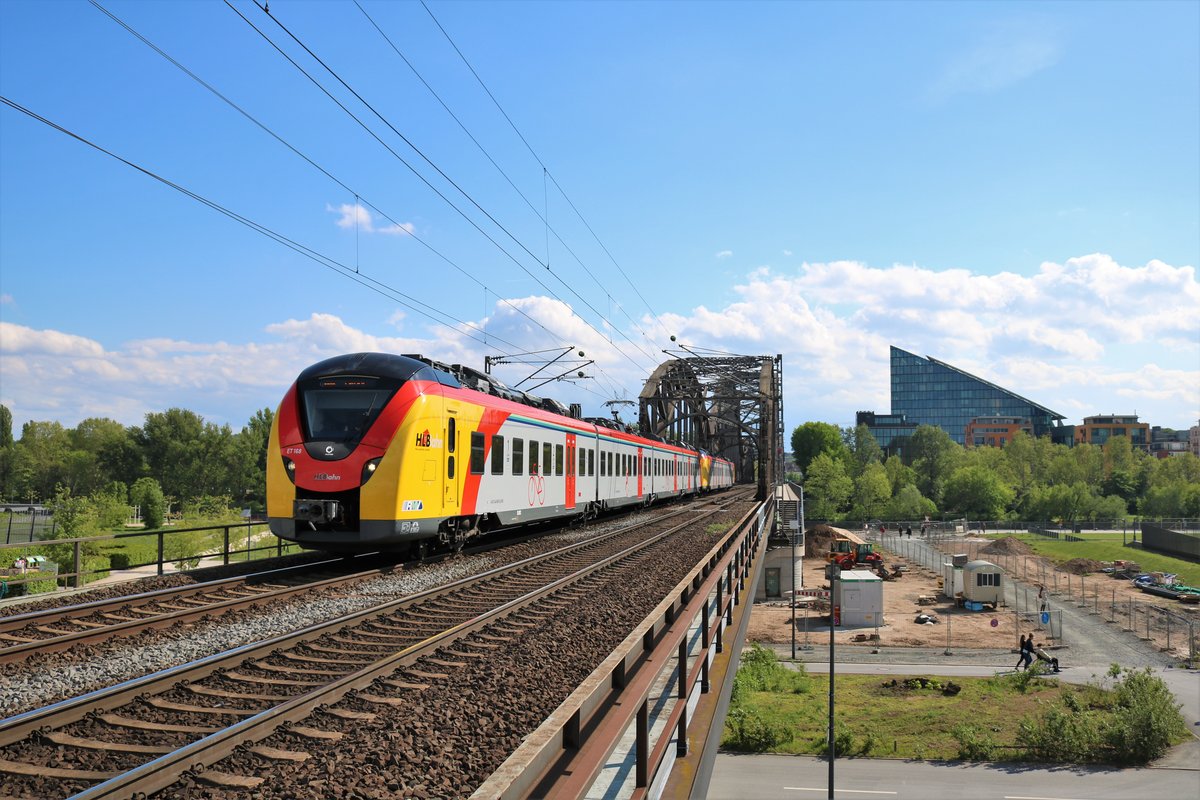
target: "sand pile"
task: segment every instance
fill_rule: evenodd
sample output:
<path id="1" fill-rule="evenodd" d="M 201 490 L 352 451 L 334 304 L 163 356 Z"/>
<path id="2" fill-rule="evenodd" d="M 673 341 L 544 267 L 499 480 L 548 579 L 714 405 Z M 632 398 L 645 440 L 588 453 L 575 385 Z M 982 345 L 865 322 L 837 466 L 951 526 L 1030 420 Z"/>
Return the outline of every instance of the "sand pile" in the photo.
<path id="1" fill-rule="evenodd" d="M 1083 575 L 1100 571 L 1104 565 L 1100 562 L 1096 560 L 1083 558 L 1077 558 L 1066 561 L 1060 565 L 1061 569 L 1074 574 Z"/>
<path id="2" fill-rule="evenodd" d="M 1022 541 L 1010 536 L 997 540 L 985 547 L 981 548 L 980 552 L 988 554 L 1007 555 L 1027 555 L 1033 553 L 1033 549 Z"/>

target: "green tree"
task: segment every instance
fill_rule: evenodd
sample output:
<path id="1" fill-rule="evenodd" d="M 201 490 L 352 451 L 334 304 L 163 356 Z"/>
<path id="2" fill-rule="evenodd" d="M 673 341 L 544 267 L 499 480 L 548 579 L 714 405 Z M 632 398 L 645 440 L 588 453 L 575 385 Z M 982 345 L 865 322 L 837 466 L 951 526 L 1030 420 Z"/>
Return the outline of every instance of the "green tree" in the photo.
<path id="1" fill-rule="evenodd" d="M 68 434 L 60 423 L 29 421 L 22 426 L 22 437 L 16 444 L 14 462 L 15 491 L 22 500 L 28 497 L 45 498 L 54 497 L 58 486 L 67 484 L 67 460 L 72 448 Z"/>
<path id="2" fill-rule="evenodd" d="M 0 403 L 0 499 L 15 498 L 13 482 L 13 470 L 15 454 L 15 444 L 12 432 L 12 415 L 10 409 L 6 406 Z"/>
<path id="3" fill-rule="evenodd" d="M 867 425 L 861 424 L 852 429 L 848 428 L 843 431 L 843 436 L 847 450 L 850 454 L 850 471 L 851 477 L 856 478 L 861 475 L 868 465 L 872 463 L 882 463 L 884 456 L 883 452 Z"/>
<path id="4" fill-rule="evenodd" d="M 937 514 L 937 508 L 932 501 L 922 496 L 916 485 L 908 484 L 898 491 L 887 506 L 886 516 L 893 519 L 904 520 L 919 520 L 926 516 L 931 516 Z"/>
<path id="5" fill-rule="evenodd" d="M 97 527 L 102 531 L 122 531 L 130 514 L 127 487 L 119 481 L 112 481 L 106 487 L 88 496 L 96 517 Z"/>
<path id="6" fill-rule="evenodd" d="M 855 517 L 865 519 L 876 518 L 883 514 L 891 498 L 891 489 L 886 472 L 880 463 L 874 461 L 866 464 L 862 472 L 854 482 L 853 505 L 852 513 Z"/>
<path id="7" fill-rule="evenodd" d="M 823 422 L 809 421 L 794 429 L 791 438 L 793 458 L 801 471 L 806 474 L 810 464 L 820 453 L 828 453 L 838 458 L 843 458 L 845 454 L 841 431 L 837 426 Z"/>
<path id="8" fill-rule="evenodd" d="M 925 497 L 940 505 L 944 483 L 957 465 L 961 449 L 946 432 L 939 427 L 931 425 L 919 425 L 910 438 L 908 447 L 909 461 L 916 475 L 918 488 Z"/>
<path id="9" fill-rule="evenodd" d="M 114 420 L 106 418 L 89 418 L 80 422 L 70 433 L 74 449 L 92 454 L 94 471 L 88 490 L 93 491 L 114 480 L 129 485 L 144 475 L 145 466 L 140 449 L 131 429 Z"/>
<path id="10" fill-rule="evenodd" d="M 1069 526 L 1086 517 L 1091 513 L 1095 503 L 1095 498 L 1088 486 L 1081 480 L 1071 484 L 1057 484 L 1046 487 L 1038 487 L 1031 496 L 1029 506 L 1032 514 L 1036 519 L 1057 520 Z"/>
<path id="11" fill-rule="evenodd" d="M 166 502 L 161 488 L 157 480 L 153 478 L 145 477 L 136 481 L 130 489 L 130 501 L 132 505 L 140 507 L 142 520 L 146 529 L 151 530 L 162 527 L 166 512 Z"/>
<path id="12" fill-rule="evenodd" d="M 231 471 L 233 496 L 241 502 L 247 503 L 257 510 L 265 509 L 266 461 L 270 432 L 274 416 L 271 409 L 265 408 L 256 412 L 246 425 L 234 438 L 234 454 L 233 467 Z"/>
<path id="13" fill-rule="evenodd" d="M 994 519 L 1002 518 L 1014 496 L 1014 491 L 1000 479 L 996 473 L 981 466 L 967 466 L 955 470 L 946 481 L 943 497 L 943 507 L 952 512 L 961 513 L 973 518 Z"/>
<path id="14" fill-rule="evenodd" d="M 827 452 L 821 452 L 809 465 L 804 484 L 810 519 L 835 519 L 844 508 L 853 490 L 853 481 L 846 475 L 844 462 Z"/>
<path id="15" fill-rule="evenodd" d="M 897 495 L 905 486 L 916 485 L 916 475 L 912 468 L 905 465 L 900 457 L 896 455 L 890 455 L 883 465 L 891 486 L 892 496 Z"/>
<path id="16" fill-rule="evenodd" d="M 185 500 L 205 495 L 230 494 L 230 475 L 234 460 L 233 437 L 229 427 L 204 422 L 203 418 L 193 412 L 173 407 L 165 412 L 148 414 L 139 436 L 151 476 L 157 477 L 165 494 Z"/>

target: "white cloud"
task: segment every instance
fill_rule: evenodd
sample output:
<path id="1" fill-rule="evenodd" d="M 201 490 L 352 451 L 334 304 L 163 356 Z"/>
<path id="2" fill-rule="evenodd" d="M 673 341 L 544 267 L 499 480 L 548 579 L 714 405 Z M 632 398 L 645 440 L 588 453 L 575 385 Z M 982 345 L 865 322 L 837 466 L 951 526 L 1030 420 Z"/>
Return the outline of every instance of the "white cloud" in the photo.
<path id="1" fill-rule="evenodd" d="M 326 210 L 331 213 L 340 214 L 335 224 L 340 228 L 348 230 L 355 230 L 360 233 L 375 233 L 404 236 L 413 235 L 416 227 L 411 222 L 397 223 L 390 223 L 381 227 L 376 227 L 374 218 L 370 211 L 360 204 L 342 204 L 336 207 L 326 204 Z"/>
<path id="2" fill-rule="evenodd" d="M 2 293 L 4 294 L 0 294 L 0 305 L 10 305 L 14 303 L 14 299 L 12 295 L 7 293 Z"/>
<path id="3" fill-rule="evenodd" d="M 788 249 L 783 249 L 782 254 L 786 257 L 790 257 L 793 255 L 793 251 L 792 251 Z"/>
<path id="4" fill-rule="evenodd" d="M 994 92 L 1021 81 L 1056 64 L 1061 54 L 1061 47 L 1054 32 L 1050 30 L 1044 20 L 1012 21 L 997 25 L 977 42 L 954 56 L 928 88 L 928 98 L 936 102 L 945 100 L 957 94 Z"/>
<path id="5" fill-rule="evenodd" d="M 723 250 L 714 254 L 714 257 L 718 259 L 724 259 L 729 258 L 733 256 L 733 250 Z"/>
<path id="6" fill-rule="evenodd" d="M 275 405 L 300 369 L 336 354 L 359 351 L 423 353 L 442 361 L 481 367 L 490 344 L 509 355 L 572 345 L 598 363 L 586 368 L 588 379 L 542 387 L 535 392 L 583 404 L 588 415 L 608 415 L 599 402 L 614 396 L 636 397 L 650 371 L 682 344 L 744 354 L 783 355 L 788 426 L 813 418 L 852 424 L 855 410 L 889 411 L 889 344 L 943 360 L 1067 415 L 1074 421 L 1095 413 L 1138 413 L 1150 423 L 1176 427 L 1194 424 L 1200 408 L 1200 290 L 1194 269 L 1153 261 L 1141 266 L 1123 266 L 1104 254 L 1044 263 L 1032 274 L 977 275 L 962 269 L 932 270 L 910 265 L 875 267 L 852 261 L 804 264 L 781 271 L 757 267 L 732 288 L 733 301 L 639 320 L 642 331 L 592 330 L 567 303 L 538 295 L 497 301 L 487 316 L 467 326 L 412 333 L 401 311 L 367 330 L 326 312 L 267 324 L 260 340 L 195 342 L 154 336 L 107 347 L 85 336 L 0 322 L 0 401 L 12 409 L 16 425 L 28 419 L 56 419 L 70 426 L 88 416 L 108 416 L 138 425 L 146 412 L 187 406 L 214 421 L 240 425 L 257 409 Z M 499 378 L 515 385 L 536 367 L 510 364 L 494 369 Z M 678 345 L 666 341 L 667 333 L 678 335 Z"/>

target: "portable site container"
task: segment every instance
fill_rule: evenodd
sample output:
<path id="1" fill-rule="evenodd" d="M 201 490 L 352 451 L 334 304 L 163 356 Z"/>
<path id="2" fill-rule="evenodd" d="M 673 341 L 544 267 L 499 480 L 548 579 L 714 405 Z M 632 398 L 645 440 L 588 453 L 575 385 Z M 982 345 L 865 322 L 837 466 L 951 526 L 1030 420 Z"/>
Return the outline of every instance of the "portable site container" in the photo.
<path id="1" fill-rule="evenodd" d="M 833 604 L 838 610 L 840 615 L 840 626 L 849 628 L 866 627 L 883 624 L 883 583 L 878 576 L 867 570 L 843 570 L 834 585 Z"/>
<path id="2" fill-rule="evenodd" d="M 965 599 L 976 603 L 991 604 L 994 608 L 999 606 L 1003 601 L 1003 588 L 1001 576 L 1001 568 L 990 562 L 983 560 L 975 560 L 967 563 L 961 570 L 963 586 L 962 591 Z"/>
<path id="3" fill-rule="evenodd" d="M 955 565 L 951 562 L 944 562 L 942 570 L 942 593 L 946 598 L 954 599 L 964 591 L 963 567 Z"/>

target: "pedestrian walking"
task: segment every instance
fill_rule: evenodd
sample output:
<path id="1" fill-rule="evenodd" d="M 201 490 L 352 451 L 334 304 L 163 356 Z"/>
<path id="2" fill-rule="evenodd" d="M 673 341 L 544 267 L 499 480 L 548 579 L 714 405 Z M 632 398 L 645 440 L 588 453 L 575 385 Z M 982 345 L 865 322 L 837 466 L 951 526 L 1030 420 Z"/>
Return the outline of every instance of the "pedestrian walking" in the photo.
<path id="1" fill-rule="evenodd" d="M 1023 655 L 1022 659 L 1026 670 L 1028 670 L 1032 663 L 1034 654 L 1034 640 L 1032 634 L 1029 634 L 1024 643 Z"/>
<path id="2" fill-rule="evenodd" d="M 1039 585 L 1038 601 L 1039 609 L 1039 613 L 1044 613 L 1048 611 L 1048 598 L 1045 586 L 1043 585 Z"/>
<path id="3" fill-rule="evenodd" d="M 1020 670 L 1025 663 L 1026 658 L 1027 638 L 1023 633 L 1020 637 L 1018 664 L 1014 666 L 1014 671 Z"/>

